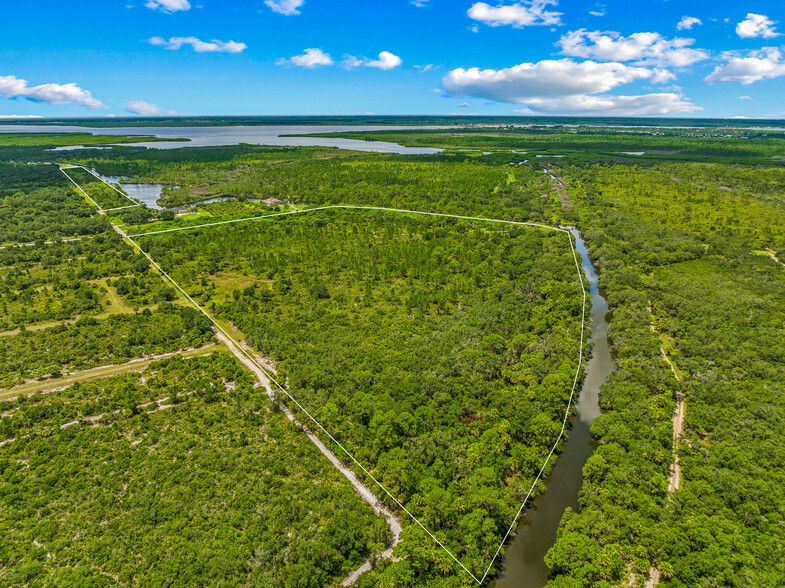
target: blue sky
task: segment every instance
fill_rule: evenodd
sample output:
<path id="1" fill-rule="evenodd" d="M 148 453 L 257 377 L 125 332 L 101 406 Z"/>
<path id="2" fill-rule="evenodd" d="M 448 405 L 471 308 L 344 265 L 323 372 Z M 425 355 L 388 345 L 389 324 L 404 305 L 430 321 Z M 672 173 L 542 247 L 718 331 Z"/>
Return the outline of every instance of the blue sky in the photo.
<path id="1" fill-rule="evenodd" d="M 188 115 L 407 114 L 542 114 L 785 117 L 785 4 L 781 0 L 717 1 L 675 0 L 607 0 L 595 3 L 582 0 L 481 2 L 453 0 L 159 0 L 7 1 L 0 27 L 0 116 L 95 116 L 168 113 Z"/>

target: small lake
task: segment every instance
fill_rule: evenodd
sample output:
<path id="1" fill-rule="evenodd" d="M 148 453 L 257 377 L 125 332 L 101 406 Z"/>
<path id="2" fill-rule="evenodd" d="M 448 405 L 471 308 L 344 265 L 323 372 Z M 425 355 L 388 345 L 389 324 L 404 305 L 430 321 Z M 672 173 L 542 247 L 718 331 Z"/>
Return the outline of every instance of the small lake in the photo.
<path id="1" fill-rule="evenodd" d="M 542 588 L 547 582 L 550 571 L 544 561 L 545 555 L 555 542 L 559 524 L 566 508 L 579 509 L 578 495 L 582 482 L 582 468 L 593 452 L 596 445 L 590 434 L 590 427 L 595 418 L 600 415 L 599 398 L 599 388 L 615 368 L 611 356 L 607 337 L 609 324 L 606 317 L 608 306 L 598 289 L 598 277 L 590 261 L 586 245 L 577 230 L 570 229 L 576 241 L 576 249 L 582 259 L 581 266 L 589 284 L 592 301 L 590 319 L 592 356 L 586 365 L 586 375 L 576 406 L 577 413 L 562 453 L 559 457 L 550 477 L 546 480 L 547 488 L 523 514 L 514 538 L 506 548 L 502 571 L 495 582 L 495 588 Z"/>
<path id="2" fill-rule="evenodd" d="M 175 141 L 141 142 L 127 145 L 161 149 L 170 149 L 188 147 L 226 146 L 244 143 L 248 144 L 272 146 L 310 146 L 333 147 L 361 151 L 421 155 L 441 153 L 441 149 L 426 147 L 407 147 L 390 142 L 337 138 L 324 138 L 283 135 L 301 135 L 317 133 L 363 132 L 445 128 L 430 126 L 358 126 L 344 125 L 322 126 L 216 126 L 194 127 L 112 127 L 103 128 L 57 125 L 0 125 L 0 133 L 62 133 L 73 132 L 107 135 L 146 135 L 164 139 L 187 138 L 189 142 Z M 73 145 L 55 150 L 74 150 Z"/>
<path id="3" fill-rule="evenodd" d="M 160 184 L 125 183 L 126 178 L 115 176 L 108 176 L 102 175 L 96 170 L 91 170 L 98 175 L 105 181 L 112 184 L 118 184 L 126 193 L 129 197 L 144 202 L 149 209 L 159 210 L 163 209 L 156 203 L 161 194 L 164 185 Z"/>

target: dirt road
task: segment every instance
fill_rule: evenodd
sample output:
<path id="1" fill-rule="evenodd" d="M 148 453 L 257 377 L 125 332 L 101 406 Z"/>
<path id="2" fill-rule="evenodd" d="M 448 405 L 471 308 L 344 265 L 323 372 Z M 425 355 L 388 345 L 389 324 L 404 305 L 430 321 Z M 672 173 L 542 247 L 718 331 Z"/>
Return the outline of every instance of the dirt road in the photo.
<path id="1" fill-rule="evenodd" d="M 190 357 L 212 353 L 219 348 L 215 345 L 207 345 L 199 348 L 172 352 L 148 357 L 138 358 L 122 364 L 103 366 L 69 374 L 60 378 L 48 379 L 43 381 L 27 383 L 0 391 L 0 400 L 11 400 L 22 394 L 28 394 L 36 392 L 45 392 L 64 388 L 78 382 L 85 382 L 100 378 L 108 377 L 131 371 L 140 371 L 155 361 L 175 356 Z"/>
<path id="2" fill-rule="evenodd" d="M 672 417 L 673 439 L 673 462 L 669 469 L 667 494 L 670 500 L 675 492 L 680 488 L 682 478 L 678 450 L 678 443 L 684 431 L 684 425 L 686 410 L 684 395 L 680 390 L 676 392 L 676 408 Z M 643 588 L 656 588 L 660 580 L 660 571 L 652 565 L 649 570 Z M 660 350 L 663 360 L 668 364 L 677 382 L 682 381 L 679 372 L 666 354 L 664 347 L 661 342 Z M 651 317 L 650 330 L 662 339 L 655 329 L 651 306 L 649 305 L 647 309 Z"/>
<path id="3" fill-rule="evenodd" d="M 398 543 L 402 528 L 399 520 L 374 494 L 367 486 L 360 481 L 352 470 L 342 462 L 338 458 L 309 428 L 297 421 L 291 411 L 283 405 L 282 410 L 286 417 L 304 431 L 319 450 L 353 485 L 363 500 L 369 504 L 377 514 L 383 514 L 387 520 L 392 536 L 392 545 L 379 556 L 382 558 L 391 558 L 393 550 Z M 227 337 L 220 330 L 216 329 L 216 336 L 222 343 L 226 344 L 239 361 L 254 373 L 270 398 L 275 400 L 275 395 L 273 385 L 266 373 Z M 362 566 L 350 574 L 343 582 L 342 586 L 350 586 L 365 572 L 371 569 L 370 562 L 365 562 Z M 249 354 L 251 350 L 246 349 Z"/>

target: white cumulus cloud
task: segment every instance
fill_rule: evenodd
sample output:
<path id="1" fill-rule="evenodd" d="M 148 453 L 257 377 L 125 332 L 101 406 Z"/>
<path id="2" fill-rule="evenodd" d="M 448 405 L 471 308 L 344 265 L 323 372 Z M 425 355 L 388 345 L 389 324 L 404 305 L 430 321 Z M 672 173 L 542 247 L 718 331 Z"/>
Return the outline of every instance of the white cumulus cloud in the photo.
<path id="1" fill-rule="evenodd" d="M 577 62 L 571 59 L 562 59 L 520 64 L 514 67 L 498 70 L 473 68 L 467 69 L 461 68 L 450 71 L 442 82 L 444 90 L 451 96 L 483 98 L 501 102 L 526 105 L 530 110 L 545 113 L 578 113 L 633 114 L 639 115 L 690 112 L 699 108 L 679 94 L 671 93 L 658 93 L 639 96 L 613 96 L 603 94 L 621 85 L 643 80 L 653 83 L 660 83 L 672 79 L 670 72 L 657 69 L 612 62 L 601 63 L 593 61 Z"/>
<path id="2" fill-rule="evenodd" d="M 379 53 L 378 59 L 374 60 L 369 60 L 364 63 L 365 68 L 366 67 L 376 68 L 384 70 L 389 70 L 399 66 L 402 64 L 402 60 L 399 56 L 387 51 L 383 51 Z"/>
<path id="3" fill-rule="evenodd" d="M 188 11 L 191 7 L 188 0 L 149 0 L 144 6 L 152 10 L 159 10 L 164 12 L 171 13 L 178 11 Z"/>
<path id="4" fill-rule="evenodd" d="M 169 50 L 178 50 L 184 46 L 188 45 L 192 47 L 195 52 L 201 53 L 208 52 L 231 53 L 240 53 L 246 49 L 247 45 L 241 42 L 236 42 L 231 40 L 226 42 L 215 39 L 208 42 L 199 39 L 193 36 L 187 37 L 171 37 L 167 40 L 161 37 L 154 37 L 148 40 L 150 44 L 163 47 Z"/>
<path id="5" fill-rule="evenodd" d="M 774 25 L 778 24 L 764 15 L 752 13 L 748 13 L 745 20 L 738 23 L 736 27 L 736 32 L 740 38 L 773 38 L 781 35 L 776 31 Z"/>
<path id="6" fill-rule="evenodd" d="M 383 70 L 390 70 L 402 65 L 402 59 L 398 56 L 388 51 L 381 51 L 377 59 L 360 58 L 350 55 L 345 55 L 343 60 L 342 65 L 348 69 L 359 67 L 366 67 L 375 68 Z"/>
<path id="7" fill-rule="evenodd" d="M 0 95 L 9 98 L 20 98 L 32 101 L 58 105 L 63 104 L 71 104 L 92 109 L 106 108 L 100 101 L 92 97 L 90 92 L 80 88 L 75 83 L 57 84 L 52 83 L 35 86 L 29 86 L 27 81 L 16 77 L 12 76 L 0 76 Z"/>
<path id="8" fill-rule="evenodd" d="M 267 6 L 273 11 L 277 13 L 289 16 L 294 15 L 298 15 L 301 13 L 299 9 L 305 2 L 305 0 L 265 0 L 264 3 Z"/>
<path id="9" fill-rule="evenodd" d="M 691 30 L 694 26 L 703 24 L 701 19 L 694 17 L 688 16 L 684 16 L 677 25 L 677 30 Z"/>
<path id="10" fill-rule="evenodd" d="M 556 44 L 562 49 L 561 53 L 569 56 L 622 62 L 631 61 L 637 64 L 662 67 L 685 67 L 708 58 L 708 52 L 690 47 L 696 40 L 678 37 L 669 39 L 655 32 L 642 32 L 624 36 L 617 32 L 607 31 L 590 31 L 580 29 L 563 35 Z"/>
<path id="11" fill-rule="evenodd" d="M 673 93 L 654 93 L 645 95 L 623 96 L 599 95 L 580 95 L 561 98 L 539 98 L 527 102 L 528 111 L 550 114 L 573 114 L 619 116 L 655 116 L 694 112 L 702 109 L 679 94 Z"/>
<path id="12" fill-rule="evenodd" d="M 758 81 L 780 77 L 785 75 L 785 64 L 782 53 L 778 48 L 767 47 L 760 50 L 752 51 L 745 55 L 737 52 L 728 52 L 723 55 L 727 62 L 715 68 L 713 72 L 706 77 L 704 81 L 710 84 L 736 82 L 744 85 L 748 85 Z"/>
<path id="13" fill-rule="evenodd" d="M 620 85 L 639 80 L 651 80 L 656 75 L 653 69 L 629 66 L 621 63 L 598 63 L 593 61 L 577 62 L 571 59 L 546 60 L 535 63 L 524 63 L 501 70 L 472 68 L 467 69 L 461 68 L 450 71 L 443 80 L 443 86 L 448 93 L 455 96 L 471 96 L 512 103 L 525 103 L 534 98 L 590 94 L 608 91 Z"/>
<path id="14" fill-rule="evenodd" d="M 469 17 L 494 27 L 507 25 L 519 28 L 529 26 L 560 25 L 562 13 L 547 10 L 548 5 L 557 5 L 557 0 L 529 0 L 524 2 L 492 6 L 484 2 L 478 2 L 472 5 L 467 12 Z"/>
<path id="15" fill-rule="evenodd" d="M 137 100 L 131 100 L 126 106 L 126 111 L 133 114 L 144 115 L 169 114 L 175 114 L 175 111 L 165 111 L 159 106 L 155 104 Z"/>
<path id="16" fill-rule="evenodd" d="M 318 48 L 307 48 L 302 55 L 297 55 L 287 59 L 280 59 L 275 63 L 278 65 L 292 65 L 312 69 L 321 66 L 328 66 L 333 65 L 334 61 L 329 54 L 324 52 Z"/>

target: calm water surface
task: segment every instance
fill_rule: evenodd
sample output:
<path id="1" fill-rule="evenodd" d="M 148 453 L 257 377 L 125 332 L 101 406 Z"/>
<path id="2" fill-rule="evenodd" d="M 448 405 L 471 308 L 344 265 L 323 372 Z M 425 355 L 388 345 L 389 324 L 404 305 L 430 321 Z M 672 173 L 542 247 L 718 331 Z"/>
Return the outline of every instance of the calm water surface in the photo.
<path id="1" fill-rule="evenodd" d="M 126 193 L 129 197 L 144 202 L 149 209 L 159 210 L 163 209 L 156 203 L 164 186 L 161 184 L 152 184 L 126 183 L 125 178 L 117 176 L 106 176 L 101 174 L 96 170 L 91 170 L 101 177 L 107 182 L 113 184 L 118 184 Z"/>
<path id="2" fill-rule="evenodd" d="M 164 139 L 188 138 L 190 142 L 146 142 L 134 143 L 129 145 L 161 149 L 189 147 L 221 146 L 236 145 L 242 143 L 273 146 L 312 146 L 335 147 L 363 151 L 421 155 L 438 153 L 443 150 L 427 147 L 405 147 L 396 143 L 337 138 L 293 137 L 281 136 L 289 134 L 300 135 L 312 133 L 390 131 L 396 130 L 444 128 L 429 126 L 354 126 L 346 125 L 324 126 L 231 126 L 183 127 L 119 127 L 101 128 L 57 125 L 0 125 L 0 133 L 75 132 L 108 135 L 150 135 Z M 60 150 L 70 150 L 74 147 L 68 147 Z"/>
<path id="3" fill-rule="evenodd" d="M 598 277 L 590 261 L 586 246 L 577 230 L 570 229 L 576 240 L 576 248 L 582 258 L 582 269 L 589 283 L 592 300 L 590 316 L 592 355 L 586 367 L 586 377 L 576 406 L 577 414 L 563 451 L 547 483 L 547 490 L 525 511 L 516 536 L 507 547 L 502 572 L 495 583 L 495 588 L 540 588 L 547 583 L 549 570 L 544 561 L 545 555 L 555 541 L 559 523 L 566 508 L 578 509 L 578 494 L 582 481 L 582 469 L 595 447 L 589 431 L 590 425 L 600 413 L 598 398 L 599 388 L 614 369 L 607 338 L 608 324 L 606 317 L 608 306 L 598 289 Z"/>

